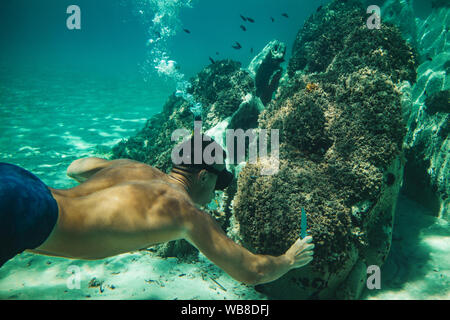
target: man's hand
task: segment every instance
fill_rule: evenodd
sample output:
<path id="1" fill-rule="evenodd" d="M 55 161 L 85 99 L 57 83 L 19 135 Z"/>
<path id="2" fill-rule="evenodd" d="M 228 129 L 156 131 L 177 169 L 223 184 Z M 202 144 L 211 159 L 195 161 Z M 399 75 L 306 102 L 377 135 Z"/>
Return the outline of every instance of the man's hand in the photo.
<path id="1" fill-rule="evenodd" d="M 278 257 L 258 255 L 260 262 L 257 274 L 259 274 L 259 279 L 253 284 L 259 284 L 274 281 L 293 269 L 305 266 L 313 260 L 313 252 L 314 244 L 312 244 L 312 236 L 306 236 L 303 240 L 299 239 L 282 255 Z"/>
<path id="2" fill-rule="evenodd" d="M 312 242 L 312 237 L 307 235 L 303 240 L 299 239 L 288 249 L 284 255 L 288 259 L 290 268 L 291 269 L 302 267 L 310 263 L 313 259 L 313 251 L 314 245 Z"/>

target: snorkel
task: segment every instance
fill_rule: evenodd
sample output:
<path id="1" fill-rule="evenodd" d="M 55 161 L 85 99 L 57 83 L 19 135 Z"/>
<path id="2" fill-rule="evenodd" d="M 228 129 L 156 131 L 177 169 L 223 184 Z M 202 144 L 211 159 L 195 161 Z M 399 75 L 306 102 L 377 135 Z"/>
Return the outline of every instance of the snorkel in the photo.
<path id="1" fill-rule="evenodd" d="M 179 84 L 179 87 L 176 92 L 176 96 L 184 98 L 190 105 L 189 109 L 193 115 L 193 124 L 192 137 L 194 145 L 197 143 L 199 147 L 197 148 L 193 146 L 189 148 L 190 152 L 194 149 L 194 153 L 191 156 L 191 161 L 198 158 L 197 157 L 199 151 L 199 159 L 202 159 L 203 155 L 204 143 L 210 141 L 216 142 L 210 137 L 206 140 L 203 139 L 204 135 L 202 132 L 202 118 L 203 110 L 201 102 L 195 102 L 193 95 L 186 92 L 187 88 L 191 88 L 191 84 L 184 82 Z M 203 160 L 199 163 L 191 163 L 193 166 L 194 164 L 199 168 L 205 169 L 217 175 L 217 180 L 215 190 L 219 190 L 223 191 L 232 181 L 234 178 L 233 174 L 227 170 L 226 165 L 222 170 L 218 170 L 211 165 L 204 163 Z M 187 172 L 195 172 L 195 170 L 191 170 L 187 165 L 182 168 L 179 166 L 174 166 L 174 170 L 181 170 Z M 226 152 L 219 146 L 223 153 L 223 161 L 226 157 Z M 185 143 L 191 143 L 188 139 Z"/>
<path id="2" fill-rule="evenodd" d="M 193 134 L 200 134 L 202 130 L 202 104 L 197 102 L 190 107 L 190 111 L 192 112 L 193 116 L 194 123 L 193 130 Z"/>
<path id="3" fill-rule="evenodd" d="M 193 113 L 194 119 L 194 125 L 196 121 L 202 121 L 202 107 L 201 103 L 197 103 L 199 102 L 196 103 L 190 107 L 190 111 Z"/>
<path id="4" fill-rule="evenodd" d="M 175 96 L 180 97 L 181 97 L 188 102 L 190 106 L 189 108 L 193 115 L 194 128 L 193 133 L 198 126 L 200 126 L 200 132 L 201 130 L 202 114 L 203 110 L 202 105 L 200 102 L 196 102 L 193 95 L 187 92 L 189 88 L 193 87 L 192 86 L 190 82 L 184 81 L 180 81 L 177 85 L 177 89 L 175 95 Z"/>
<path id="5" fill-rule="evenodd" d="M 218 179 L 216 185 L 215 190 L 220 190 L 222 191 L 230 184 L 234 177 L 232 173 L 227 170 L 226 167 L 220 171 L 209 165 L 205 165 L 204 168 L 209 171 L 217 175 Z M 195 137 L 195 134 L 201 134 L 202 128 L 202 104 L 197 102 L 190 107 L 190 111 L 193 113 L 194 123 L 194 128 L 193 132 Z M 226 154 L 224 152 L 224 158 L 226 158 Z"/>

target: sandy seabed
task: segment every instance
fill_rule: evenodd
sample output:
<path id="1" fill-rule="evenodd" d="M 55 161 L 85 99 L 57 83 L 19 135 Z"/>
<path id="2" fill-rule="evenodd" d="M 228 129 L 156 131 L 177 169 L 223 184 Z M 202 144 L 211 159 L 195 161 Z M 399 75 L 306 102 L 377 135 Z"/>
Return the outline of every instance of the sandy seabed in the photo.
<path id="1" fill-rule="evenodd" d="M 36 255 L 25 252 L 8 261 L 0 270 L 0 299 L 134 299 L 157 300 L 211 300 L 240 299 L 263 300 L 269 298 L 252 287 L 237 282 L 213 264 L 200 253 L 198 262 L 188 263 L 181 262 L 176 258 L 160 258 L 145 250 L 100 260 L 92 261 L 73 260 Z M 397 209 L 393 240 L 390 255 L 381 270 L 381 290 L 365 290 L 361 299 L 450 299 L 450 233 L 447 221 L 426 215 L 426 211 L 416 203 L 400 195 Z"/>

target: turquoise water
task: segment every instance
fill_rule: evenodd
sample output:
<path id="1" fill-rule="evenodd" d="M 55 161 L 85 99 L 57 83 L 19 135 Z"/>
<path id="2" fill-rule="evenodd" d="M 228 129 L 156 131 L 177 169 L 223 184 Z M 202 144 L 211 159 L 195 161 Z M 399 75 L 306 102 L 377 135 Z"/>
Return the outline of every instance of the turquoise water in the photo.
<path id="1" fill-rule="evenodd" d="M 328 1 L 197 0 L 163 1 L 151 0 L 121 1 L 76 1 L 82 11 L 82 30 L 70 31 L 65 27 L 66 9 L 72 1 L 47 0 L 41 1 L 7 0 L 0 3 L 0 150 L 0 162 L 10 162 L 29 170 L 53 188 L 69 188 L 78 184 L 66 176 L 67 167 L 76 159 L 90 156 L 109 157 L 113 146 L 140 130 L 149 118 L 162 111 L 164 104 L 180 83 L 187 80 L 209 64 L 209 57 L 218 60 L 228 58 L 241 62 L 243 67 L 271 40 L 275 38 L 287 44 L 286 62 L 290 56 L 295 36 L 307 17 Z M 24 253 L 9 261 L 0 271 L 0 299 L 268 299 L 266 295 L 235 281 L 201 255 L 197 263 L 185 263 L 173 258 L 162 259 L 140 251 L 97 261 L 68 260 Z M 401 196 L 397 207 L 396 224 L 398 232 L 384 270 L 389 274 L 383 281 L 384 291 L 363 293 L 363 299 L 449 299 L 449 233 L 448 220 L 434 217 L 416 202 Z M 68 268 L 78 266 L 82 274 L 82 289 L 67 290 Z M 256 19 L 256 24 L 246 23 L 247 31 L 242 33 L 240 13 Z M 424 18 L 431 8 L 423 2 L 416 1 L 417 12 Z M 410 221 L 409 211 L 418 227 L 413 230 L 403 227 Z M 236 41 L 244 45 L 240 51 L 230 48 Z M 101 285 L 91 285 L 92 278 L 101 279 Z M 282 12 L 288 12 L 289 18 L 281 17 Z M 168 61 L 174 61 L 176 68 L 172 68 Z M 165 18 L 155 22 L 157 15 Z"/>
<path id="2" fill-rule="evenodd" d="M 136 130 L 140 129 L 149 117 L 160 111 L 170 92 L 167 86 L 155 84 L 150 88 L 139 74 L 106 75 L 70 70 L 35 69 L 12 70 L 4 67 L 0 77 L 1 106 L 0 111 L 0 129 L 2 133 L 0 137 L 0 157 L 2 161 L 15 163 L 35 173 L 47 184 L 56 188 L 65 188 L 74 186 L 77 182 L 67 179 L 65 173 L 67 168 L 76 158 L 98 155 L 106 155 L 111 147 L 123 138 L 133 134 Z"/>

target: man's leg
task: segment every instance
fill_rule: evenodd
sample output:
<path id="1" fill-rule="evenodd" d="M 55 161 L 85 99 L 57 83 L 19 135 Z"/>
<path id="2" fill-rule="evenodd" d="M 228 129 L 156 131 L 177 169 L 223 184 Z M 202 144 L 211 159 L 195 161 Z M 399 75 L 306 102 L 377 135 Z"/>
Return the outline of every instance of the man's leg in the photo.
<path id="1" fill-rule="evenodd" d="M 0 163 L 0 267 L 11 258 L 27 249 L 33 249 L 39 246 L 47 239 L 56 223 L 58 215 L 58 207 L 56 201 L 44 183 L 37 177 L 28 171 L 24 169 L 14 165 L 6 163 Z"/>

